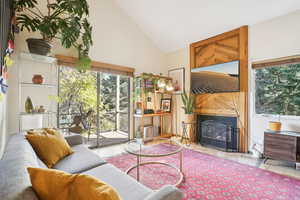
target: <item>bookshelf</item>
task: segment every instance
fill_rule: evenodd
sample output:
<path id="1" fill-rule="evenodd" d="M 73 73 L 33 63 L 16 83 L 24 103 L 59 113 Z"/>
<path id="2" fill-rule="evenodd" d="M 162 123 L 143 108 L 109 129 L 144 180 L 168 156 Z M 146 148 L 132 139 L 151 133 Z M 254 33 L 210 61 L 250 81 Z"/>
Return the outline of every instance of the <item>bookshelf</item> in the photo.
<path id="1" fill-rule="evenodd" d="M 158 138 L 168 138 L 173 136 L 172 126 L 170 126 L 171 132 L 166 130 L 166 124 L 172 124 L 173 116 L 172 109 L 172 105 L 169 112 L 165 112 L 161 110 L 160 105 L 161 99 L 167 98 L 172 100 L 172 92 L 164 90 L 158 88 L 155 81 L 151 84 L 147 83 L 148 80 L 142 78 L 143 74 L 135 77 L 134 88 L 134 127 L 133 125 L 135 135 L 136 137 L 136 131 L 139 130 L 144 141 L 146 141 Z M 154 119 L 158 119 L 159 134 L 148 139 L 145 136 L 144 127 L 150 126 L 155 127 Z M 157 80 L 159 79 L 164 80 L 167 82 L 172 82 L 172 78 L 158 75 L 153 75 L 154 79 Z M 146 111 L 153 110 L 153 113 L 148 113 L 144 111 Z"/>

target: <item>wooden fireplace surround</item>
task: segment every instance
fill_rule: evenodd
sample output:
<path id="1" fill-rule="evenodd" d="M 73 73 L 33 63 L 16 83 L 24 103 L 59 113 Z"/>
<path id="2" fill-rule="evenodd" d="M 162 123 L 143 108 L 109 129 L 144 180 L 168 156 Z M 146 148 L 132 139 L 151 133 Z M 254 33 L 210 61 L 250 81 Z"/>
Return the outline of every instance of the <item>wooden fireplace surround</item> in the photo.
<path id="1" fill-rule="evenodd" d="M 211 38 L 190 44 L 190 69 L 235 61 L 240 61 L 240 92 L 205 94 L 197 95 L 196 97 L 195 114 L 199 114 L 223 116 L 233 116 L 237 117 L 238 128 L 240 129 L 239 137 L 239 152 L 248 152 L 248 26 L 243 26 L 239 28 L 216 36 Z"/>

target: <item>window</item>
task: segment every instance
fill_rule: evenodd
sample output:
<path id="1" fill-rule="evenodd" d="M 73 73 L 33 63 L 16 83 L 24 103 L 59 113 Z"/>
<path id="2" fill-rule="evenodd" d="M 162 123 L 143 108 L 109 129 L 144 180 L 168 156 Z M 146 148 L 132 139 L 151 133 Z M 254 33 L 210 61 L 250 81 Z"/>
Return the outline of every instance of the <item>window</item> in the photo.
<path id="1" fill-rule="evenodd" d="M 278 66 L 271 66 L 263 68 L 259 68 L 255 70 L 255 106 L 257 114 L 268 114 L 283 115 L 300 116 L 300 61 L 299 63 L 276 65 Z"/>
<path id="2" fill-rule="evenodd" d="M 100 133 L 109 132 L 118 132 L 129 133 L 130 129 L 129 130 L 130 94 L 130 79 L 128 76 L 92 71 L 87 71 L 84 73 L 79 73 L 75 68 L 61 66 L 59 73 L 59 107 L 58 111 L 59 115 L 58 126 L 62 129 L 68 130 L 73 124 L 75 117 L 79 117 L 81 121 L 85 132 L 95 134 L 98 129 Z M 96 112 L 98 108 L 100 112 Z M 99 122 L 99 127 L 98 127 L 97 122 Z"/>

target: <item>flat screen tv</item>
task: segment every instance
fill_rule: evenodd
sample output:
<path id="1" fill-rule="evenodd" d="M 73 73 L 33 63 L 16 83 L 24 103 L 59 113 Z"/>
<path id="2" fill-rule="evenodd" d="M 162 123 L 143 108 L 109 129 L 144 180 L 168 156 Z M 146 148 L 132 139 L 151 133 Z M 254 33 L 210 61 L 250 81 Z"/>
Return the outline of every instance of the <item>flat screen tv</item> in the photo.
<path id="1" fill-rule="evenodd" d="M 240 90 L 239 85 L 239 60 L 231 62 L 220 64 L 204 67 L 195 68 L 191 70 L 191 90 L 194 94 L 213 93 L 237 92 Z"/>

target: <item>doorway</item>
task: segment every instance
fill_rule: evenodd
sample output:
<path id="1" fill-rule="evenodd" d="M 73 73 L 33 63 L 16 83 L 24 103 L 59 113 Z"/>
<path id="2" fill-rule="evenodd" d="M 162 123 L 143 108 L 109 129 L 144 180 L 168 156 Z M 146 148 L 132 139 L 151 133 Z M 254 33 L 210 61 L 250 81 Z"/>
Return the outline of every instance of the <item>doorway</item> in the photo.
<path id="1" fill-rule="evenodd" d="M 130 77 L 102 72 L 88 71 L 84 73 L 80 73 L 74 68 L 61 66 L 59 72 L 59 95 L 58 99 L 59 103 L 58 110 L 58 127 L 69 134 L 81 134 L 84 138 L 85 143 L 90 147 L 94 148 L 112 145 L 122 143 L 129 140 L 130 130 Z"/>

